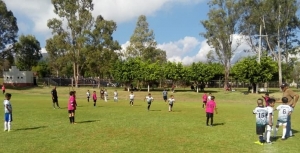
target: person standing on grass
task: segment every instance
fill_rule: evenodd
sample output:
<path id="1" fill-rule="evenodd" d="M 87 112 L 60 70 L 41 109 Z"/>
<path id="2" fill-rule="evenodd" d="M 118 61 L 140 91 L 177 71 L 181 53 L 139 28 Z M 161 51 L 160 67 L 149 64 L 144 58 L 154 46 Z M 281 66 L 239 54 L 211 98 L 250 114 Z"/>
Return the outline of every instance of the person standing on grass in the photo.
<path id="1" fill-rule="evenodd" d="M 145 97 L 144 102 L 146 100 L 148 105 L 147 109 L 149 112 L 151 104 L 154 100 L 154 99 L 151 95 L 151 93 L 149 93 L 148 96 Z"/>
<path id="2" fill-rule="evenodd" d="M 96 91 L 93 91 L 93 95 L 92 96 L 94 104 L 94 107 L 96 107 L 97 98 Z"/>
<path id="3" fill-rule="evenodd" d="M 280 86 L 283 92 L 283 97 L 286 97 L 288 100 L 287 106 L 288 105 L 292 107 L 292 111 L 294 110 L 296 105 L 299 98 L 299 95 L 294 92 L 290 89 L 288 88 L 288 84 L 286 83 L 284 83 Z M 287 138 L 293 136 L 291 125 L 291 115 L 289 115 L 287 121 L 286 130 L 286 134 L 285 138 Z"/>
<path id="4" fill-rule="evenodd" d="M 60 108 L 58 102 L 58 97 L 56 87 L 55 85 L 51 92 L 53 104 L 53 108 L 55 109 L 55 103 L 57 107 Z"/>
<path id="5" fill-rule="evenodd" d="M 267 133 L 266 131 L 265 136 L 266 143 L 271 144 L 273 143 L 270 140 L 271 134 L 273 123 L 273 108 L 275 104 L 275 99 L 271 98 L 269 98 L 267 102 L 268 104 L 267 108 L 266 106 L 268 112 L 267 117 L 267 122 L 266 129 Z"/>
<path id="6" fill-rule="evenodd" d="M 90 95 L 90 91 L 88 89 L 86 94 L 87 96 L 87 100 L 89 103 Z"/>
<path id="7" fill-rule="evenodd" d="M 283 97 L 282 100 L 283 104 L 282 104 L 278 106 L 277 106 L 276 110 L 278 110 L 279 111 L 278 116 L 277 124 L 276 125 L 276 129 L 274 133 L 274 137 L 276 137 L 279 126 L 283 126 L 283 129 L 282 140 L 285 140 L 286 139 L 286 135 L 287 129 L 286 129 L 288 118 L 288 116 L 290 116 L 292 112 L 292 107 L 287 104 L 288 103 L 288 99 L 287 97 Z"/>
<path id="8" fill-rule="evenodd" d="M 4 95 L 5 93 L 5 87 L 3 83 L 2 87 L 2 91 Z"/>
<path id="9" fill-rule="evenodd" d="M 118 93 L 116 89 L 114 92 L 114 102 L 118 102 Z"/>
<path id="10" fill-rule="evenodd" d="M 105 88 L 104 95 L 104 99 L 106 103 L 108 98 L 108 93 L 106 89 Z"/>
<path id="11" fill-rule="evenodd" d="M 203 104 L 202 107 L 203 109 L 206 105 L 208 97 L 206 93 L 205 91 L 202 97 Z"/>
<path id="12" fill-rule="evenodd" d="M 70 94 L 68 105 L 68 109 L 70 124 L 76 124 L 75 121 L 75 114 L 76 106 L 75 93 L 74 91 L 70 91 L 69 96 Z"/>
<path id="13" fill-rule="evenodd" d="M 165 88 L 162 93 L 163 97 L 163 98 L 165 102 L 166 103 L 168 99 L 167 97 L 168 93 Z"/>
<path id="14" fill-rule="evenodd" d="M 104 92 L 103 87 L 100 91 L 100 98 L 103 99 L 104 99 Z"/>
<path id="15" fill-rule="evenodd" d="M 169 112 L 171 112 L 173 107 L 173 105 L 175 102 L 174 96 L 172 94 L 168 101 L 169 103 Z"/>
<path id="16" fill-rule="evenodd" d="M 268 100 L 270 99 L 269 94 L 270 93 L 266 93 L 264 94 L 266 95 L 261 97 L 264 98 L 266 105 L 264 106 L 269 106 Z"/>
<path id="17" fill-rule="evenodd" d="M 11 131 L 11 122 L 13 121 L 12 116 L 12 106 L 10 102 L 11 96 L 11 94 L 10 93 L 6 93 L 5 95 L 4 106 L 4 114 L 5 112 L 4 119 L 5 119 L 4 124 L 4 131 L 9 131 L 7 132 Z"/>
<path id="18" fill-rule="evenodd" d="M 214 100 L 215 100 L 215 97 L 213 96 L 211 96 L 211 100 L 208 101 L 205 107 L 206 115 L 206 119 L 207 117 L 206 121 L 206 125 L 209 126 L 209 120 L 209 118 L 211 122 L 210 123 L 211 123 L 210 126 L 213 126 L 213 119 L 214 113 L 215 111 L 217 115 L 217 109 L 216 104 Z"/>
<path id="19" fill-rule="evenodd" d="M 259 140 L 255 142 L 256 144 L 263 145 L 264 141 L 263 135 L 264 135 L 267 122 L 268 111 L 266 107 L 264 107 L 263 103 L 263 99 L 259 98 L 257 101 L 257 105 L 259 105 L 253 110 L 253 114 L 256 114 L 256 134 L 259 135 Z"/>
<path id="20" fill-rule="evenodd" d="M 134 99 L 135 95 L 134 96 L 133 92 L 132 90 L 129 96 L 130 103 L 129 103 L 132 107 L 134 103 Z"/>

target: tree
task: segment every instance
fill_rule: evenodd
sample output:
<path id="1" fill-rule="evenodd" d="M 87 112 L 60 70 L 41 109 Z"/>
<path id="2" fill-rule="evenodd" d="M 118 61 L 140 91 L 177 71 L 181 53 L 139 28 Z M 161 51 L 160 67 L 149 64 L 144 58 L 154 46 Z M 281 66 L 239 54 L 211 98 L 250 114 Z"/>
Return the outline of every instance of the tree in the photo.
<path id="1" fill-rule="evenodd" d="M 148 26 L 149 26 L 145 15 L 141 15 L 138 19 L 134 32 L 130 39 L 130 44 L 127 48 L 126 50 L 125 57 L 129 58 L 130 57 L 138 57 L 145 61 L 146 61 L 150 60 L 152 63 L 157 61 L 158 60 L 162 63 L 166 62 L 166 55 L 165 51 L 162 50 L 157 48 L 157 43 L 156 43 L 153 30 L 150 30 Z"/>
<path id="2" fill-rule="evenodd" d="M 165 65 L 164 69 L 166 73 L 165 74 L 165 78 L 173 81 L 171 82 L 174 84 L 176 84 L 179 80 L 183 80 L 187 78 L 185 77 L 188 77 L 186 69 L 184 69 L 184 65 L 183 67 L 182 63 L 177 63 L 168 61 Z"/>
<path id="3" fill-rule="evenodd" d="M 12 11 L 8 11 L 6 5 L 3 0 L 0 0 L 0 49 L 1 53 L 0 54 L 2 58 L 2 59 L 6 59 L 8 62 L 13 63 L 13 52 L 12 47 L 7 48 L 7 45 L 13 45 L 16 41 L 18 31 L 17 20 L 14 16 Z M 3 62 L 5 61 L 1 61 L 1 65 L 5 64 Z"/>
<path id="4" fill-rule="evenodd" d="M 32 69 L 32 71 L 37 72 L 38 76 L 42 78 L 47 76 L 50 75 L 50 69 L 48 65 L 47 61 L 39 61 L 37 65 L 38 66 L 33 66 Z"/>
<path id="5" fill-rule="evenodd" d="M 52 34 L 54 34 L 53 38 L 57 38 L 56 36 L 61 37 L 60 40 L 63 40 L 63 44 L 61 44 L 61 49 L 65 52 L 65 56 L 72 62 L 73 66 L 73 77 L 75 81 L 75 87 L 78 87 L 78 81 L 80 74 L 80 69 L 82 69 L 85 61 L 85 57 L 83 54 L 85 47 L 86 40 L 85 36 L 86 32 L 92 28 L 93 22 L 93 18 L 91 12 L 93 8 L 92 0 L 51 0 L 54 7 L 54 13 L 57 14 L 60 19 L 55 18 L 48 20 L 48 27 L 52 30 Z M 63 21 L 66 21 L 66 25 L 63 24 Z"/>
<path id="6" fill-rule="evenodd" d="M 237 43 L 237 46 L 232 46 L 232 36 L 238 32 L 238 26 L 242 9 L 240 6 L 239 0 L 226 0 L 228 1 L 220 0 L 212 0 L 207 4 L 209 4 L 210 10 L 208 14 L 208 20 L 200 21 L 206 30 L 206 32 L 201 34 L 203 36 L 207 39 L 208 44 L 213 47 L 219 61 L 223 64 L 224 68 L 224 76 L 225 82 L 224 87 L 225 89 L 228 83 L 231 65 L 231 59 L 234 52 L 240 44 L 240 42 Z"/>
<path id="7" fill-rule="evenodd" d="M 240 79 L 239 80 L 248 82 L 252 84 L 252 89 L 254 89 L 253 92 L 256 92 L 256 84 L 258 83 L 267 82 L 271 80 L 273 76 L 273 74 L 277 72 L 278 68 L 277 65 L 278 64 L 269 57 L 262 57 L 261 62 L 262 63 L 258 63 L 256 59 L 258 58 L 256 57 L 247 57 L 238 62 L 233 66 L 232 71 L 236 78 Z"/>
<path id="8" fill-rule="evenodd" d="M 32 67 L 37 65 L 39 60 L 42 58 L 41 49 L 39 41 L 33 36 L 31 35 L 26 35 L 28 36 L 21 35 L 19 38 L 19 42 L 16 43 L 15 48 L 16 56 L 15 54 L 16 60 L 16 64 L 19 69 L 29 71 L 33 68 Z"/>

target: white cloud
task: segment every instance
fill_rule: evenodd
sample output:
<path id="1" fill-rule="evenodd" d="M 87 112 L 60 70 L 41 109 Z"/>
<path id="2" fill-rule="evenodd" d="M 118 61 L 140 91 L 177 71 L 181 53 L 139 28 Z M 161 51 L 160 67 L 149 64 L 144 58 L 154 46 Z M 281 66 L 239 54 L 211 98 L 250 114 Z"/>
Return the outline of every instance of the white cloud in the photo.
<path id="1" fill-rule="evenodd" d="M 117 23 L 129 21 L 141 15 L 154 15 L 157 11 L 161 10 L 166 7 L 171 6 L 175 4 L 195 4 L 205 0 L 94 0 L 94 11 L 92 12 L 95 18 L 98 15 L 102 15 L 105 19 L 112 20 L 116 21 Z M 53 11 L 54 8 L 50 0 L 30 0 L 30 2 L 27 0 L 4 0 L 9 10 L 11 10 L 15 13 L 20 14 L 29 19 L 34 24 L 33 31 L 42 33 L 47 34 L 51 33 L 47 26 L 47 20 L 56 17 Z"/>

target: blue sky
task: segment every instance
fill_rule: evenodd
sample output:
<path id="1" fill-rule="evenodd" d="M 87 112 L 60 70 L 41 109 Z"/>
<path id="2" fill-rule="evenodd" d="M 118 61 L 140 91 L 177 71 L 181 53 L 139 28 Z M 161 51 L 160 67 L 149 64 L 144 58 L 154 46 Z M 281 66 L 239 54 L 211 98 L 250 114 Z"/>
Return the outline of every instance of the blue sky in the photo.
<path id="1" fill-rule="evenodd" d="M 185 64 L 189 64 L 193 62 L 205 61 L 207 52 L 212 49 L 206 43 L 205 39 L 198 34 L 202 32 L 205 32 L 205 30 L 199 21 L 207 19 L 207 15 L 209 8 L 207 4 L 208 0 L 94 0 L 94 7 L 93 16 L 102 15 L 105 19 L 117 22 L 118 29 L 113 35 L 114 39 L 118 41 L 124 49 L 128 46 L 130 37 L 132 35 L 139 15 L 146 15 L 149 26 L 154 32 L 158 47 L 166 51 L 168 60 L 181 62 Z M 9 10 L 12 10 L 18 21 L 19 30 L 19 34 L 30 34 L 35 36 L 39 41 L 45 53 L 45 48 L 46 39 L 51 37 L 51 32 L 47 26 L 47 20 L 54 17 L 53 8 L 51 4 L 51 0 L 4 0 Z"/>

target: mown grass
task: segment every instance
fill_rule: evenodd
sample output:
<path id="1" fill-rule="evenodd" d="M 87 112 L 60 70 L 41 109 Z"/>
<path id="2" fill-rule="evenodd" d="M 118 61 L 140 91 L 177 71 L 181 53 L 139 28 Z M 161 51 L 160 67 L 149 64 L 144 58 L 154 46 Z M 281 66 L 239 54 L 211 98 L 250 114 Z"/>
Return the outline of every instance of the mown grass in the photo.
<path id="1" fill-rule="evenodd" d="M 295 136 L 285 141 L 278 140 L 272 145 L 259 146 L 253 143 L 257 138 L 255 131 L 255 118 L 252 112 L 256 105 L 256 101 L 261 95 L 252 94 L 244 95 L 242 89 L 235 92 L 226 92 L 215 89 L 206 89 L 215 95 L 218 108 L 219 114 L 215 115 L 214 121 L 216 125 L 212 127 L 205 126 L 205 113 L 202 107 L 201 93 L 198 93 L 187 90 L 182 90 L 175 93 L 169 93 L 169 95 L 174 94 L 176 101 L 173 112 L 168 112 L 168 106 L 163 102 L 161 91 L 151 92 L 155 100 L 151 107 L 151 111 L 147 112 L 147 106 L 143 99 L 147 93 L 145 92 L 135 92 L 136 97 L 135 106 L 130 106 L 128 101 L 129 93 L 118 88 L 119 96 L 119 102 L 113 102 L 112 96 L 115 88 L 108 88 L 110 100 L 106 104 L 103 100 L 98 100 L 96 109 L 91 102 L 87 102 L 85 94 L 87 89 L 91 91 L 95 89 L 81 88 L 76 89 L 77 95 L 78 107 L 76 113 L 76 125 L 70 125 L 68 118 L 67 107 L 68 94 L 69 88 L 58 87 L 59 101 L 62 109 L 53 109 L 52 105 L 50 92 L 51 88 L 46 88 L 38 87 L 25 90 L 7 89 L 13 96 L 11 100 L 13 108 L 13 115 L 12 132 L 0 132 L 0 152 L 29 152 L 33 153 L 54 152 L 103 152 L 107 153 L 114 152 L 126 153 L 153 152 L 157 153 L 176 152 L 180 153 L 185 152 L 213 153 L 218 152 L 226 153 L 239 152 L 282 152 L 295 153 L 299 151 L 300 147 L 297 145 L 300 137 L 298 131 L 300 128 L 298 115 L 300 115 L 297 107 L 294 113 L 292 122 Z M 278 98 L 282 95 L 279 91 L 270 95 Z M 96 89 L 99 95 L 99 89 Z M 277 118 L 277 112 L 274 117 Z M 279 134 L 281 136 L 281 128 Z"/>

